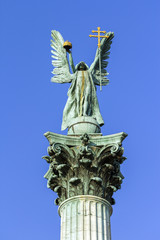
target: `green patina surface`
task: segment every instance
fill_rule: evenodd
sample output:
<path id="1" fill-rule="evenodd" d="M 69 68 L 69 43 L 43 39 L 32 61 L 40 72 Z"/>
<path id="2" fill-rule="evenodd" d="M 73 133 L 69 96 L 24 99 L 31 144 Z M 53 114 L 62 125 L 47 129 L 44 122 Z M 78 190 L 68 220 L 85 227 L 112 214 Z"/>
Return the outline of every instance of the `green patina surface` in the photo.
<path id="1" fill-rule="evenodd" d="M 113 193 L 119 189 L 120 189 L 123 178 L 124 178 L 120 170 L 120 164 L 126 159 L 123 155 L 122 140 L 127 136 L 125 133 L 121 133 L 107 136 L 99 137 L 92 135 L 85 134 L 79 137 L 69 137 L 49 132 L 45 134 L 50 143 L 48 150 L 49 156 L 45 156 L 43 157 L 50 165 L 48 172 L 43 176 L 48 180 L 47 187 L 58 193 L 58 197 L 55 202 L 58 205 L 68 198 L 79 195 L 92 195 L 100 197 L 105 199 L 114 205 L 114 200 L 112 197 Z"/>
<path id="2" fill-rule="evenodd" d="M 107 85 L 109 81 L 107 77 L 108 73 L 105 68 L 106 68 L 108 64 L 109 52 L 114 34 L 113 32 L 106 33 L 107 38 L 103 38 L 101 41 L 101 49 L 97 49 L 95 58 L 93 62 L 89 68 L 85 62 L 81 62 L 74 66 L 72 55 L 72 52 L 64 46 L 64 40 L 60 33 L 54 30 L 52 34 L 51 46 L 53 50 L 51 50 L 53 59 L 52 63 L 54 67 L 53 73 L 54 75 L 51 80 L 52 82 L 61 83 L 71 83 L 70 87 L 68 91 L 68 99 L 63 112 L 62 131 L 70 126 L 70 121 L 74 118 L 85 116 L 92 116 L 98 123 L 101 127 L 104 123 L 104 122 L 100 112 L 99 106 L 96 93 L 96 85 Z M 69 54 L 69 63 L 67 58 L 67 51 Z M 73 72 L 72 74 L 70 71 L 69 64 Z"/>

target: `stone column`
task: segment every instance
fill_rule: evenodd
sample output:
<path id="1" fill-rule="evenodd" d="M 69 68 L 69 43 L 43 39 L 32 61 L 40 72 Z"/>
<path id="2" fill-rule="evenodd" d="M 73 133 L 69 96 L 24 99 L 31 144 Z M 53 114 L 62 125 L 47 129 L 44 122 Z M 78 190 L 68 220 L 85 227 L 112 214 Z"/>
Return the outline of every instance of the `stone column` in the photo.
<path id="1" fill-rule="evenodd" d="M 48 172 L 43 176 L 48 180 L 47 185 L 50 189 L 57 193 L 58 197 L 54 202 L 61 207 L 59 207 L 59 213 L 61 217 L 61 240 L 111 240 L 110 227 L 110 218 L 112 211 L 112 206 L 115 202 L 113 195 L 114 192 L 121 188 L 121 185 L 124 178 L 120 170 L 120 166 L 126 158 L 123 155 L 122 142 L 128 134 L 122 133 L 104 136 L 99 133 L 68 136 L 47 132 L 45 135 L 49 141 L 50 145 L 48 148 L 48 152 L 49 156 L 42 157 L 50 164 Z"/>
<path id="2" fill-rule="evenodd" d="M 66 200 L 60 205 L 59 209 L 59 213 L 61 217 L 61 240 L 111 240 L 110 223 L 110 217 L 112 213 L 112 208 L 109 202 L 99 197 L 88 195 L 82 195 L 73 197 Z"/>

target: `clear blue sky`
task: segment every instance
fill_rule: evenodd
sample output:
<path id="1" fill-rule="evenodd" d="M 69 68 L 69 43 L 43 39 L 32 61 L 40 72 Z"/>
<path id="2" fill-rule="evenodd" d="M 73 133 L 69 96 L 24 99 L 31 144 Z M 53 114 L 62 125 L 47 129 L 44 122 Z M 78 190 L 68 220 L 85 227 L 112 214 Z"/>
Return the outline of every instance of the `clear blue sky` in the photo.
<path id="1" fill-rule="evenodd" d="M 160 166 L 159 150 L 160 146 L 159 138 L 160 134 L 160 102 L 159 98 L 160 86 L 159 62 L 160 56 L 160 31 L 159 27 L 160 19 L 160 4 L 158 0 L 136 0 L 132 1 L 122 0 L 81 1 L 33 0 L 0 0 L 0 66 L 1 92 L 0 96 L 1 112 L 0 124 L 1 128 L 1 141 L 0 145 L 1 151 L 0 196 L 0 240 L 7 240 L 58 240 L 60 233 L 60 221 L 54 201 L 57 195 L 46 187 L 46 181 L 43 177 L 49 166 L 41 157 L 47 154 L 48 143 L 43 134 L 47 131 L 52 131 L 56 133 L 62 133 L 60 129 L 63 109 L 67 98 L 68 84 L 61 85 L 50 82 L 52 67 L 51 62 L 50 33 L 52 29 L 60 31 L 65 40 L 71 41 L 73 45 L 73 56 L 75 64 L 83 60 L 90 65 L 93 61 L 97 45 L 97 39 L 90 39 L 88 35 L 98 26 L 105 30 L 114 32 L 115 36 L 112 46 L 108 68 L 110 84 L 103 88 L 103 92 L 97 91 L 101 111 L 105 124 L 102 128 L 103 135 L 117 133 L 123 131 L 129 134 L 128 138 L 124 141 L 125 155 L 128 159 L 122 166 L 122 172 L 125 177 L 121 190 L 115 193 L 116 204 L 113 208 L 113 213 L 111 220 L 112 240 L 148 240 L 153 239 L 158 240 L 160 236 L 160 176 L 159 172 Z"/>

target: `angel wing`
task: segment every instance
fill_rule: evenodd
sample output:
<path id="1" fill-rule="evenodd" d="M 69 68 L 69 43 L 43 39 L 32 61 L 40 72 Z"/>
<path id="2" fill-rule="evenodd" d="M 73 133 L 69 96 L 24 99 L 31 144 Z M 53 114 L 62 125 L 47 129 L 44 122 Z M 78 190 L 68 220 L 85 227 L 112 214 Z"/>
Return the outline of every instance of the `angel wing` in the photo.
<path id="1" fill-rule="evenodd" d="M 100 69 L 99 62 L 99 49 L 97 49 L 96 54 L 94 61 L 91 65 L 89 70 L 93 77 L 94 82 L 96 85 L 100 85 L 100 79 L 101 77 L 101 84 L 103 85 L 107 85 L 109 81 L 107 77 L 106 77 L 109 73 L 107 72 L 105 68 L 107 67 L 108 63 L 109 62 L 105 60 L 109 58 L 109 56 L 110 52 L 109 52 L 112 42 L 113 36 L 114 38 L 114 34 L 113 32 L 109 32 L 104 35 L 106 36 L 110 36 L 107 38 L 103 38 L 101 41 L 101 46 L 100 50 L 101 58 L 101 76 L 100 76 L 100 72 L 99 67 Z"/>
<path id="2" fill-rule="evenodd" d="M 73 79 L 73 74 L 70 73 L 69 66 L 67 58 L 67 54 L 65 48 L 63 48 L 64 39 L 63 38 L 59 32 L 55 30 L 54 29 L 51 33 L 53 40 L 51 40 L 51 46 L 53 50 L 51 50 L 53 60 L 52 61 L 52 65 L 54 66 L 54 70 L 52 72 L 54 75 L 51 79 L 52 82 L 61 83 L 68 83 L 72 81 Z"/>

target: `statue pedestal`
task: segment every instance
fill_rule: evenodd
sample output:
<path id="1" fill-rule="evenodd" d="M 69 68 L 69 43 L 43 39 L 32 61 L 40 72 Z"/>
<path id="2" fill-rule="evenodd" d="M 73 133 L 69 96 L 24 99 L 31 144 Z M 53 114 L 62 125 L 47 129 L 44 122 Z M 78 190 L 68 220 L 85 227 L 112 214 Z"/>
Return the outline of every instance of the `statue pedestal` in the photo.
<path id="1" fill-rule="evenodd" d="M 112 213 L 112 208 L 109 202 L 101 198 L 95 196 L 85 195 L 81 195 L 79 196 L 73 197 L 66 200 L 60 205 L 59 210 L 59 214 L 61 217 L 61 240 L 72 240 L 70 239 L 77 240 L 111 240 L 110 223 L 110 217 Z"/>
<path id="2" fill-rule="evenodd" d="M 83 116 L 81 117 L 73 118 L 71 122 L 69 123 L 68 134 L 68 135 L 83 134 L 85 133 L 90 134 L 97 133 L 101 133 L 101 131 L 100 127 L 98 123 L 93 117 Z"/>

